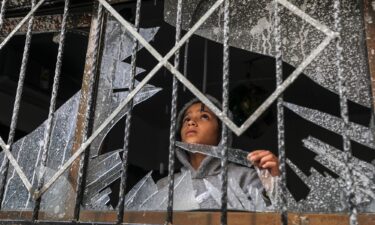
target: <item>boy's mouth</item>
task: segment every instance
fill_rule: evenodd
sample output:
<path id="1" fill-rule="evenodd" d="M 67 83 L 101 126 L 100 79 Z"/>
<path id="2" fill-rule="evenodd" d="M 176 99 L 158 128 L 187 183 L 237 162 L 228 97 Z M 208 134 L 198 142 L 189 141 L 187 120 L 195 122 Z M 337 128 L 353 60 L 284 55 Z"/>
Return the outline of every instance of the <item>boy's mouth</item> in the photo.
<path id="1" fill-rule="evenodd" d="M 189 130 L 184 134 L 187 136 L 192 135 L 197 133 L 197 131 L 193 130 Z"/>

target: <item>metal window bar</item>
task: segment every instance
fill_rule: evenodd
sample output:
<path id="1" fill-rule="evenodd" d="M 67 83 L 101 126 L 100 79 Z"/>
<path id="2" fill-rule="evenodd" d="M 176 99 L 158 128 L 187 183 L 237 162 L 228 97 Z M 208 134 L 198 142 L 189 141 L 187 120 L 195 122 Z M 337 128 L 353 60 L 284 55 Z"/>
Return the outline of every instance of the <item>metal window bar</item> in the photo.
<path id="1" fill-rule="evenodd" d="M 342 38 L 341 37 L 342 27 L 340 14 L 341 12 L 341 4 L 340 0 L 334 0 L 334 26 L 337 33 L 339 34 L 336 40 L 336 60 L 337 74 L 339 86 L 340 108 L 340 113 L 343 120 L 344 121 L 342 129 L 344 131 L 342 136 L 343 140 L 343 149 L 345 153 L 346 177 L 345 176 L 346 184 L 346 191 L 347 203 L 349 211 L 349 221 L 350 225 L 358 225 L 357 216 L 357 207 L 355 201 L 355 190 L 352 171 L 353 171 L 352 159 L 351 146 L 350 140 L 346 132 L 349 126 L 349 120 L 347 98 L 347 89 L 345 79 L 343 75 L 343 70 L 341 64 L 343 60 L 341 42 Z"/>
<path id="2" fill-rule="evenodd" d="M 186 78 L 187 76 L 188 71 L 188 67 L 189 51 L 189 40 L 187 40 L 184 48 L 184 63 L 183 74 Z M 184 93 L 186 91 L 186 87 L 184 85 L 183 89 Z"/>
<path id="3" fill-rule="evenodd" d="M 287 200 L 286 195 L 287 191 L 286 186 L 286 161 L 285 148 L 284 125 L 284 117 L 283 98 L 281 94 L 277 101 L 277 119 L 278 141 L 278 148 L 279 168 L 281 173 L 279 183 L 279 204 L 281 217 L 281 221 L 282 225 L 288 225 L 288 219 Z M 280 9 L 278 3 L 274 0 L 274 25 L 275 47 L 275 55 L 276 77 L 276 85 L 277 87 L 282 84 L 283 79 L 282 50 L 281 26 Z"/>
<path id="4" fill-rule="evenodd" d="M 223 92 L 222 97 L 222 109 L 224 114 L 228 116 L 229 96 L 229 65 L 230 61 L 229 40 L 229 36 L 230 8 L 230 4 L 229 0 L 225 0 L 223 7 L 224 11 L 223 40 L 223 83 L 222 88 Z M 229 135 L 228 129 L 223 122 L 222 127 L 222 133 L 221 135 L 222 139 L 222 143 L 219 143 L 222 145 L 221 156 L 221 173 L 220 175 L 222 183 L 221 190 L 221 224 L 224 225 L 228 224 L 227 217 L 227 204 L 228 198 L 227 194 L 228 186 L 228 133 Z"/>
<path id="5" fill-rule="evenodd" d="M 92 23 L 90 33 L 90 42 L 93 42 L 91 53 L 88 49 L 90 60 L 91 58 L 89 69 L 87 73 L 86 79 L 87 83 L 87 93 L 82 93 L 81 99 L 84 98 L 86 102 L 85 101 L 84 107 L 86 107 L 85 112 L 84 119 L 83 136 L 82 141 L 83 143 L 92 132 L 91 127 L 92 123 L 91 119 L 94 110 L 93 107 L 95 101 L 96 95 L 96 86 L 98 73 L 99 57 L 101 49 L 101 44 L 103 29 L 104 11 L 102 6 L 98 3 L 94 3 L 94 7 L 93 14 L 95 14 L 92 19 Z M 81 207 L 81 202 L 82 202 L 85 183 L 87 165 L 88 161 L 89 153 L 89 146 L 84 152 L 79 161 L 79 165 L 77 177 L 76 194 L 74 212 L 73 216 L 74 220 L 79 220 L 79 215 Z M 73 178 L 77 174 L 73 174 Z"/>
<path id="6" fill-rule="evenodd" d="M 167 60 L 174 54 L 178 54 L 179 49 L 209 16 L 222 4 L 224 0 L 218 0 L 213 6 L 180 41 L 176 34 L 176 44 L 168 54 L 164 58 L 154 49 L 138 34 L 136 29 L 132 28 L 105 0 L 99 0 L 101 8 L 101 4 L 124 25 L 129 32 L 133 34 L 134 38 L 144 45 L 159 62 L 158 64 L 134 90 L 132 90 L 124 101 L 110 116 L 82 145 L 78 150 L 51 179 L 42 187 L 40 191 L 34 194 L 38 199 L 53 183 L 84 151 L 101 130 L 105 128 L 123 108 L 132 103 L 132 99 L 135 95 L 155 74 L 163 65 L 171 71 L 174 76 L 174 81 L 176 78 L 180 81 L 191 91 L 196 95 L 228 126 L 237 134 L 241 134 L 263 112 L 277 97 L 278 101 L 278 113 L 279 147 L 280 155 L 284 152 L 283 136 L 282 109 L 281 105 L 282 97 L 279 97 L 286 88 L 298 77 L 301 72 L 330 42 L 333 38 L 337 37 L 337 33 L 333 33 L 326 27 L 320 24 L 284 0 L 275 0 L 280 4 L 289 9 L 322 31 L 328 36 L 319 46 L 290 76 L 286 81 L 282 82 L 282 66 L 280 46 L 280 40 L 276 42 L 276 50 L 278 53 L 276 59 L 277 89 L 257 111 L 240 128 L 234 126 L 227 116 L 227 98 L 229 67 L 229 48 L 228 44 L 229 20 L 229 0 L 225 1 L 224 5 L 225 9 L 224 38 L 223 95 L 223 110 L 222 112 L 206 99 L 201 92 L 194 87 L 178 70 L 177 55 L 175 58 L 175 66 L 173 67 Z M 9 158 L 22 179 L 22 172 L 10 152 L 14 136 L 14 131 L 16 126 L 19 104 L 22 93 L 23 81 L 25 73 L 25 65 L 27 62 L 29 47 L 27 43 L 29 44 L 31 36 L 31 29 L 33 14 L 38 7 L 42 4 L 43 0 L 37 3 L 37 5 L 33 4 L 32 9 L 27 16 L 30 18 L 20 76 L 13 116 L 11 130 L 7 146 L 0 137 L 0 145 L 8 157 L 3 159 L 7 162 Z M 341 53 L 340 38 L 337 39 L 338 74 L 340 81 L 340 103 L 342 116 L 345 121 L 345 126 L 349 122 L 347 114 L 346 94 L 346 89 L 342 74 L 340 67 L 340 63 L 342 59 Z M 350 148 L 350 142 L 346 135 L 343 135 L 344 149 L 347 154 L 348 173 L 348 180 L 350 180 L 351 165 L 350 160 L 351 155 Z M 339 16 L 340 8 L 339 1 L 335 0 L 335 27 L 338 33 L 341 30 Z M 357 224 L 355 204 L 350 203 L 351 219 L 351 224 Z M 222 224 L 226 224 L 226 207 L 222 206 Z M 225 172 L 226 151 L 226 146 L 222 150 L 223 158 L 222 164 Z M 0 46 L 0 50 L 5 44 L 15 33 L 12 32 L 4 41 Z M 349 182 L 348 195 L 350 200 L 354 191 Z M 222 205 L 226 204 L 225 194 L 226 188 L 222 190 L 223 196 L 222 201 Z M 32 191 L 27 179 L 23 181 L 30 192 Z M 223 138 L 226 138 L 227 127 L 223 125 Z M 276 28 L 279 29 L 279 22 L 276 17 Z M 281 170 L 284 175 L 285 167 L 281 166 Z M 225 179 L 223 179 L 223 188 L 225 185 Z M 28 19 L 24 19 L 20 24 L 25 22 Z M 276 15 L 279 9 L 275 9 Z M 275 31 L 277 37 L 280 35 Z M 226 176 L 224 171 L 222 177 Z M 46 135 L 48 138 L 48 131 Z"/>
<path id="7" fill-rule="evenodd" d="M 28 60 L 31 42 L 32 34 L 33 18 L 33 14 L 31 14 L 28 24 L 24 49 L 22 59 L 20 72 L 19 77 L 14 105 L 12 115 L 10 130 L 7 143 L 9 152 L 11 151 L 12 145 L 14 141 L 14 138 L 18 120 L 19 110 L 21 102 L 22 95 L 24 82 L 25 79 Z M 0 202 L 2 202 L 3 196 L 4 194 L 8 168 L 9 166 L 9 161 L 7 157 L 4 157 L 1 167 L 0 172 L 2 180 L 0 182 Z M 32 188 L 29 181 L 28 183 L 29 187 L 27 187 L 30 192 Z M 37 1 L 33 0 L 32 3 L 32 7 L 34 7 Z"/>
<path id="8" fill-rule="evenodd" d="M 0 45 L 0 50 L 4 47 L 7 42 L 8 44 L 8 42 L 18 31 L 34 14 L 38 8 L 47 0 L 41 0 L 34 6 L 33 6 L 29 12 L 19 23 L 5 39 L 4 39 Z"/>
<path id="9" fill-rule="evenodd" d="M 41 188 L 44 182 L 44 174 L 46 167 L 49 146 L 50 142 L 52 127 L 52 123 L 54 119 L 54 114 L 55 110 L 58 91 L 59 87 L 62 64 L 63 55 L 65 43 L 66 31 L 67 19 L 69 14 L 70 0 L 65 0 L 65 3 L 63 16 L 62 25 L 60 33 L 60 37 L 56 64 L 53 84 L 52 95 L 50 100 L 50 104 L 48 116 L 47 123 L 44 134 L 44 142 L 42 155 L 41 170 L 41 175 L 38 181 L 37 188 L 37 192 Z M 40 208 L 41 198 L 37 198 L 35 202 L 33 213 L 33 220 L 38 219 L 38 213 Z"/>
<path id="10" fill-rule="evenodd" d="M 0 31 L 1 31 L 4 20 L 4 17 L 6 12 L 6 8 L 7 0 L 3 0 L 1 4 L 0 13 Z"/>
<path id="11" fill-rule="evenodd" d="M 119 197 L 118 207 L 117 222 L 119 224 L 123 222 L 124 212 L 125 193 L 126 189 L 128 161 L 129 144 L 129 140 L 131 124 L 133 103 L 132 99 L 129 103 L 129 110 L 126 116 L 124 136 L 123 157 L 120 188 Z M 138 40 L 135 38 L 133 38 L 133 44 L 131 60 L 131 74 L 129 91 L 133 91 L 134 87 L 136 71 L 137 54 L 138 46 Z M 137 0 L 136 7 L 136 11 L 135 24 L 134 26 L 137 31 L 139 31 L 140 15 L 141 11 L 141 0 Z"/>
<path id="12" fill-rule="evenodd" d="M 178 98 L 178 80 L 174 76 L 172 81 L 171 106 L 170 130 L 169 139 L 169 150 L 168 181 L 168 200 L 167 211 L 166 224 L 173 224 L 173 206 L 174 184 L 174 180 L 175 158 L 175 152 L 176 130 L 177 104 Z M 180 40 L 181 36 L 182 18 L 182 0 L 178 0 L 177 5 L 176 26 L 175 43 L 177 44 Z M 174 63 L 175 69 L 179 70 L 180 60 L 180 50 L 177 50 L 174 57 Z"/>

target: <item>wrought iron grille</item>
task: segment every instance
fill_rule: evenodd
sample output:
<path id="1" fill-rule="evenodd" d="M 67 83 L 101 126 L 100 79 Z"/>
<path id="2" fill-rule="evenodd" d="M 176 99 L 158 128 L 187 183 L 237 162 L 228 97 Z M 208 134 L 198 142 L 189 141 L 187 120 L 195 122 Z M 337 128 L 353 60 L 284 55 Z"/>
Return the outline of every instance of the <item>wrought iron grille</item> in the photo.
<path id="1" fill-rule="evenodd" d="M 39 162 L 40 172 L 36 185 L 34 179 L 30 180 L 12 152 L 27 66 L 34 23 L 39 19 L 34 16 L 42 6 L 51 2 L 44 0 L 32 0 L 29 13 L 18 22 L 0 44 L 0 51 L 20 29 L 27 23 L 26 39 L 11 122 L 9 136 L 6 143 L 0 136 L 0 145 L 5 155 L 1 168 L 0 197 L 4 198 L 8 170 L 11 165 L 34 201 L 33 211 L 30 220 L 12 220 L 7 222 L 25 223 L 29 222 L 44 223 L 55 223 L 41 220 L 41 202 L 45 193 L 68 171 L 74 179 L 73 188 L 76 194 L 73 201 L 75 202 L 71 215 L 71 221 L 82 223 L 81 206 L 84 196 L 84 188 L 87 177 L 87 165 L 90 157 L 88 150 L 97 137 L 110 128 L 126 114 L 124 145 L 122 154 L 121 179 L 116 223 L 124 223 L 126 194 L 130 128 L 132 123 L 132 107 L 138 101 L 136 97 L 147 85 L 160 69 L 165 68 L 173 75 L 170 130 L 168 178 L 168 203 L 165 223 L 173 224 L 173 209 L 175 149 L 176 136 L 175 138 L 178 94 L 178 84 L 180 83 L 210 109 L 223 123 L 221 154 L 221 224 L 227 224 L 228 180 L 228 152 L 227 139 L 229 130 L 239 136 L 247 130 L 273 103 L 277 102 L 278 148 L 281 174 L 278 210 L 280 224 L 288 224 L 287 190 L 286 185 L 286 161 L 284 138 L 284 106 L 289 106 L 283 100 L 283 94 L 312 62 L 327 49 L 330 44 L 335 43 L 336 70 L 339 85 L 340 107 L 342 123 L 339 124 L 343 140 L 346 190 L 349 212 L 349 221 L 351 225 L 358 224 L 357 205 L 354 198 L 356 191 L 354 187 L 352 157 L 350 141 L 353 137 L 347 132 L 352 126 L 348 119 L 347 88 L 342 67 L 342 23 L 340 15 L 342 1 L 334 0 L 333 16 L 334 24 L 333 29 L 316 19 L 310 16 L 287 0 L 277 0 L 271 1 L 274 18 L 273 24 L 274 52 L 276 63 L 276 89 L 242 125 L 237 126 L 228 115 L 229 79 L 230 75 L 229 66 L 230 57 L 229 51 L 231 27 L 230 4 L 238 4 L 228 0 L 211 1 L 210 7 L 187 30 L 182 36 L 183 25 L 182 21 L 184 4 L 182 0 L 176 2 L 175 25 L 176 29 L 175 44 L 164 57 L 140 34 L 141 0 L 136 0 L 136 14 L 134 24 L 126 20 L 113 8 L 113 4 L 125 1 L 110 1 L 102 0 L 94 1 L 95 9 L 92 14 L 87 54 L 77 119 L 80 125 L 77 129 L 75 141 L 72 147 L 72 155 L 61 166 L 47 178 L 47 162 L 56 108 L 56 101 L 60 78 L 67 29 L 70 25 L 69 18 L 70 0 L 65 0 L 60 32 L 59 45 L 48 118 L 45 124 L 41 157 Z M 132 43 L 129 93 L 103 122 L 93 129 L 92 124 L 93 110 L 97 93 L 97 78 L 100 74 L 106 18 L 110 15 L 131 35 Z M 205 94 L 190 82 L 186 75 L 186 69 L 180 72 L 180 50 L 211 16 L 222 9 L 223 20 L 221 32 L 223 47 L 223 66 L 222 109 L 213 104 Z M 283 81 L 283 72 L 282 23 L 280 17 L 281 9 L 288 10 L 324 35 L 324 40 L 313 49 L 287 78 Z M 140 46 L 147 50 L 159 63 L 138 83 L 135 79 L 137 72 L 137 53 Z M 1 2 L 0 28 L 4 29 L 4 24 L 7 6 L 17 2 L 4 0 Z M 174 56 L 174 63 L 169 62 Z"/>

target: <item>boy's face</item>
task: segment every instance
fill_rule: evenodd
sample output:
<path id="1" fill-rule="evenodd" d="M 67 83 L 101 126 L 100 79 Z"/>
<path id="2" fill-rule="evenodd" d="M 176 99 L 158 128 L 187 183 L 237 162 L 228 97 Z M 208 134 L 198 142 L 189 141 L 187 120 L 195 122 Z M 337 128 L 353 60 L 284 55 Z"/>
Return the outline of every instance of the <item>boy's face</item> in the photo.
<path id="1" fill-rule="evenodd" d="M 200 144 L 213 145 L 217 145 L 219 142 L 219 126 L 217 118 L 206 106 L 202 107 L 202 103 L 195 103 L 188 108 L 185 112 L 182 123 L 182 127 L 180 132 L 181 138 L 183 142 Z"/>

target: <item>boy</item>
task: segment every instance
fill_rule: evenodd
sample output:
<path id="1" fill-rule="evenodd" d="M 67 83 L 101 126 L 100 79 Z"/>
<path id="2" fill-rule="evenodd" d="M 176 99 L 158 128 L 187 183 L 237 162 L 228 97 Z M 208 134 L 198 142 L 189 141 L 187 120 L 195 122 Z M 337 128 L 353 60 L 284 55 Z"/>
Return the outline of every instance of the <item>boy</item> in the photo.
<path id="1" fill-rule="evenodd" d="M 215 114 L 203 104 L 197 101 L 197 102 L 190 104 L 186 110 L 183 110 L 183 117 L 181 123 L 179 120 L 181 126 L 180 133 L 180 137 L 181 141 L 188 143 L 204 144 L 217 146 L 220 140 L 219 137 L 221 133 L 220 129 L 219 122 Z M 271 152 L 266 150 L 256 150 L 248 154 L 248 160 L 252 162 L 256 166 L 262 169 L 268 169 L 272 176 L 277 176 L 280 174 L 277 157 Z M 192 166 L 195 170 L 199 169 L 202 162 L 206 156 L 202 154 L 198 153 L 191 153 L 189 156 L 189 161 Z"/>
<path id="2" fill-rule="evenodd" d="M 197 99 L 193 99 L 185 105 L 179 113 L 177 120 L 176 139 L 183 142 L 217 146 L 221 140 L 221 123 L 213 112 L 209 109 Z M 219 189 L 221 185 L 220 177 L 221 165 L 220 159 L 215 158 L 198 153 L 189 153 L 183 150 L 176 148 L 176 156 L 183 166 L 180 173 L 175 174 L 175 177 L 179 177 L 184 172 L 189 171 L 191 175 L 193 188 L 196 192 L 194 195 L 199 204 L 200 208 L 205 209 L 219 208 L 220 204 L 214 197 L 208 186 L 212 185 Z M 228 163 L 228 173 L 229 183 L 234 182 L 243 190 L 239 194 L 246 194 L 254 206 L 253 210 L 264 210 L 266 206 L 270 203 L 269 199 L 255 169 L 241 166 L 232 163 Z M 278 160 L 276 156 L 269 151 L 263 150 L 256 150 L 249 154 L 247 158 L 250 161 L 257 167 L 261 169 L 267 169 L 273 177 L 280 175 Z M 159 188 L 166 186 L 169 179 L 164 178 L 157 183 Z M 215 98 L 208 96 L 215 105 L 219 106 L 220 104 Z M 231 135 L 228 136 L 228 146 L 231 146 Z M 262 204 L 257 204 L 263 198 Z"/>

